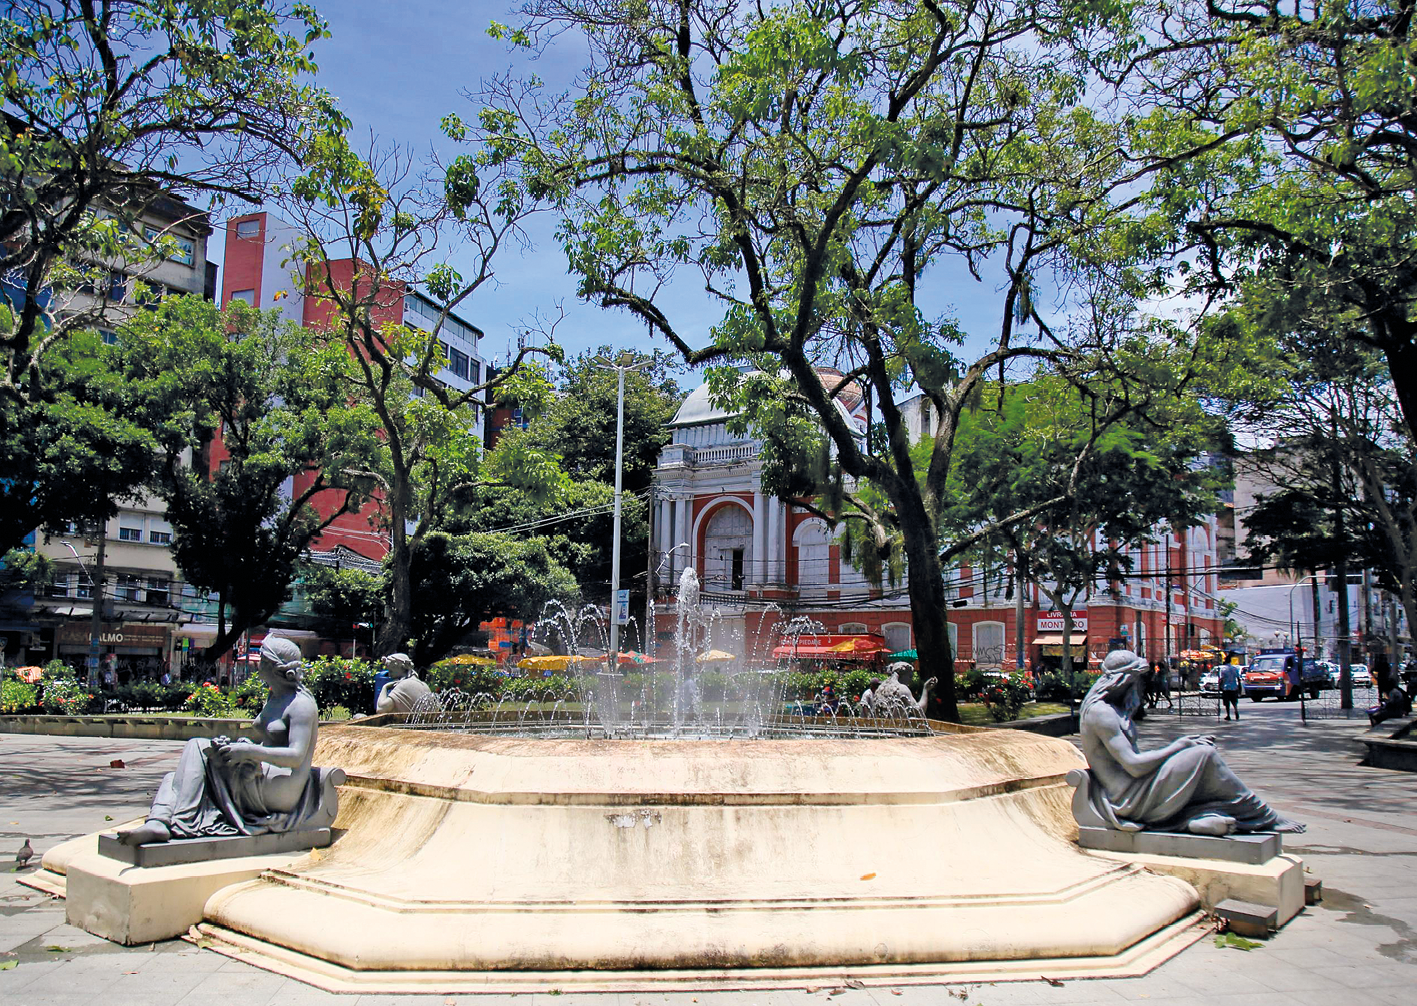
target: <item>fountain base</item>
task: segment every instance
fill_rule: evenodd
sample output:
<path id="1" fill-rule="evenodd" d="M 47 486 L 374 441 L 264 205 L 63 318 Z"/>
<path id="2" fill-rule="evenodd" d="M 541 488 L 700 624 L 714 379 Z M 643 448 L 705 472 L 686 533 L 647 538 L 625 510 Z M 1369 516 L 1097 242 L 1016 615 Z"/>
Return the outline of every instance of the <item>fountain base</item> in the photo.
<path id="1" fill-rule="evenodd" d="M 648 987 L 671 982 L 799 983 L 816 968 L 892 981 L 1006 973 L 1115 974 L 1147 969 L 1194 937 L 1187 924 L 1200 903 L 1191 885 L 1078 850 L 1065 775 L 1083 759 L 1067 742 L 1011 731 L 963 732 L 916 738 L 700 741 L 515 739 L 369 727 L 323 730 L 316 761 L 347 770 L 332 848 L 217 893 L 208 901 L 202 932 L 224 951 L 334 990 L 438 990 L 559 984 L 573 971 L 598 986 L 627 987 L 622 973 L 634 971 Z"/>

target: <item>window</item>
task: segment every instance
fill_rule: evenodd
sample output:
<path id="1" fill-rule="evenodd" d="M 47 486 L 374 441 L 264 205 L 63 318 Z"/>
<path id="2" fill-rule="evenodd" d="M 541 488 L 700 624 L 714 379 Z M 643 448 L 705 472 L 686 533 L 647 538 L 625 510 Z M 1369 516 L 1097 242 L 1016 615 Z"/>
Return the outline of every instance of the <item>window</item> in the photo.
<path id="1" fill-rule="evenodd" d="M 120 526 L 119 533 L 119 541 L 140 542 L 143 540 L 143 533 L 141 528 L 126 527 Z"/>
<path id="2" fill-rule="evenodd" d="M 195 248 L 194 243 L 190 240 L 171 233 L 164 233 L 158 229 L 151 226 L 145 226 L 144 233 L 147 240 L 155 244 L 160 242 L 166 245 L 164 257 L 171 261 L 190 266 L 194 263 Z"/>
<path id="3" fill-rule="evenodd" d="M 169 531 L 163 531 L 153 530 L 149 532 L 149 541 L 154 544 L 163 545 L 170 545 L 172 541 L 172 533 Z"/>
<path id="4" fill-rule="evenodd" d="M 243 239 L 254 239 L 259 237 L 260 231 L 260 222 L 258 218 L 254 218 L 236 222 L 236 237 Z"/>
<path id="5" fill-rule="evenodd" d="M 481 383 L 482 379 L 482 370 L 481 363 L 474 359 L 470 359 L 469 370 L 469 379 L 474 383 Z"/>
<path id="6" fill-rule="evenodd" d="M 973 628 L 973 658 L 976 667 L 1001 666 L 1004 659 L 1004 624 L 1000 622 L 979 622 Z"/>
<path id="7" fill-rule="evenodd" d="M 887 623 L 881 628 L 885 643 L 891 653 L 910 649 L 912 645 L 912 637 L 911 626 L 906 623 Z"/>
<path id="8" fill-rule="evenodd" d="M 120 600 L 132 602 L 137 602 L 141 600 L 143 583 L 140 577 L 130 574 L 120 574 L 117 578 L 118 584 L 117 595 Z"/>
<path id="9" fill-rule="evenodd" d="M 255 294 L 254 289 L 247 289 L 233 292 L 230 299 L 232 301 L 240 300 L 251 306 L 255 306 Z"/>
<path id="10" fill-rule="evenodd" d="M 448 368 L 453 374 L 465 380 L 469 379 L 469 366 L 470 360 L 468 355 L 454 348 L 446 347 L 449 361 Z"/>
<path id="11" fill-rule="evenodd" d="M 839 626 L 839 633 L 844 635 L 861 634 L 866 633 L 867 629 L 865 623 L 853 622 L 843 623 Z"/>
<path id="12" fill-rule="evenodd" d="M 67 575 L 60 577 L 56 577 L 54 581 L 50 584 L 47 590 L 48 596 L 54 598 L 69 598 L 70 592 L 69 577 Z"/>
<path id="13" fill-rule="evenodd" d="M 115 345 L 118 341 L 116 333 L 110 330 L 104 329 L 99 329 L 99 334 L 104 345 Z"/>
<path id="14" fill-rule="evenodd" d="M 147 604 L 168 605 L 170 598 L 170 582 L 169 578 L 153 577 L 148 579 L 148 586 L 146 600 Z"/>
<path id="15" fill-rule="evenodd" d="M 742 589 L 742 564 L 745 559 L 751 560 L 752 522 L 751 514 L 743 507 L 731 504 L 718 507 L 710 518 L 704 532 L 704 583 L 711 589 Z M 735 565 L 738 572 L 735 578 Z"/>

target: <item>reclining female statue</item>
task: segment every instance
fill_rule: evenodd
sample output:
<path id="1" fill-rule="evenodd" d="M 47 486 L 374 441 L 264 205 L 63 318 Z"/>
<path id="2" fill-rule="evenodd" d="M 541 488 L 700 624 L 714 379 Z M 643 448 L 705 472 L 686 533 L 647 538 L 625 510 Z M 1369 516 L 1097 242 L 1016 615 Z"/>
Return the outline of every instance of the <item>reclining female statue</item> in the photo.
<path id="1" fill-rule="evenodd" d="M 1092 808 L 1110 827 L 1125 831 L 1154 830 L 1222 836 L 1237 832 L 1303 832 L 1304 826 L 1281 817 L 1237 778 L 1216 749 L 1214 737 L 1184 736 L 1161 748 L 1144 752 L 1137 747 L 1137 730 L 1131 716 L 1142 703 L 1141 680 L 1148 663 L 1131 651 L 1114 650 L 1105 658 L 1101 675 L 1082 701 L 1079 732 L 1093 781 L 1087 791 Z"/>
<path id="2" fill-rule="evenodd" d="M 164 776 L 145 824 L 121 833 L 118 839 L 129 846 L 165 842 L 171 839 L 259 834 L 329 827 L 337 812 L 337 784 L 344 780 L 342 771 L 312 768 L 318 717 L 317 702 L 301 683 L 301 656 L 298 647 L 289 639 L 268 637 L 260 651 L 259 674 L 271 692 L 252 725 L 257 739 L 195 738 L 185 744 L 176 770 Z"/>

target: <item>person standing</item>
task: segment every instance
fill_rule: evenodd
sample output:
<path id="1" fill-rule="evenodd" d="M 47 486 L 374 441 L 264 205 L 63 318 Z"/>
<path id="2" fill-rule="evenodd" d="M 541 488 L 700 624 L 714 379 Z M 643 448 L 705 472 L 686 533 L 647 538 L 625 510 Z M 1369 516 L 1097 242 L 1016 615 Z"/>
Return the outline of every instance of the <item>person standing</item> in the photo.
<path id="1" fill-rule="evenodd" d="M 1239 719 L 1239 708 L 1238 703 L 1242 687 L 1242 679 L 1238 665 L 1227 663 L 1222 665 L 1219 670 L 1219 682 L 1223 704 L 1225 709 L 1225 720 L 1231 720 L 1231 712 L 1233 709 L 1235 721 Z"/>

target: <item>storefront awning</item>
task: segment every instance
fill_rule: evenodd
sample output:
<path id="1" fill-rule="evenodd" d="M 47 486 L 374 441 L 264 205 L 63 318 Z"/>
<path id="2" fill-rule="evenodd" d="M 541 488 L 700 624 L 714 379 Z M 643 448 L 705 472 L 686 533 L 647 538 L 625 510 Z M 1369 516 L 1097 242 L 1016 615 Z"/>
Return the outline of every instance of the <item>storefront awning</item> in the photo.
<path id="1" fill-rule="evenodd" d="M 1059 634 L 1043 634 L 1036 637 L 1033 641 L 1033 645 L 1061 647 L 1064 643 L 1063 635 Z M 1074 633 L 1070 638 L 1069 643 L 1071 647 L 1086 647 L 1087 635 Z"/>

